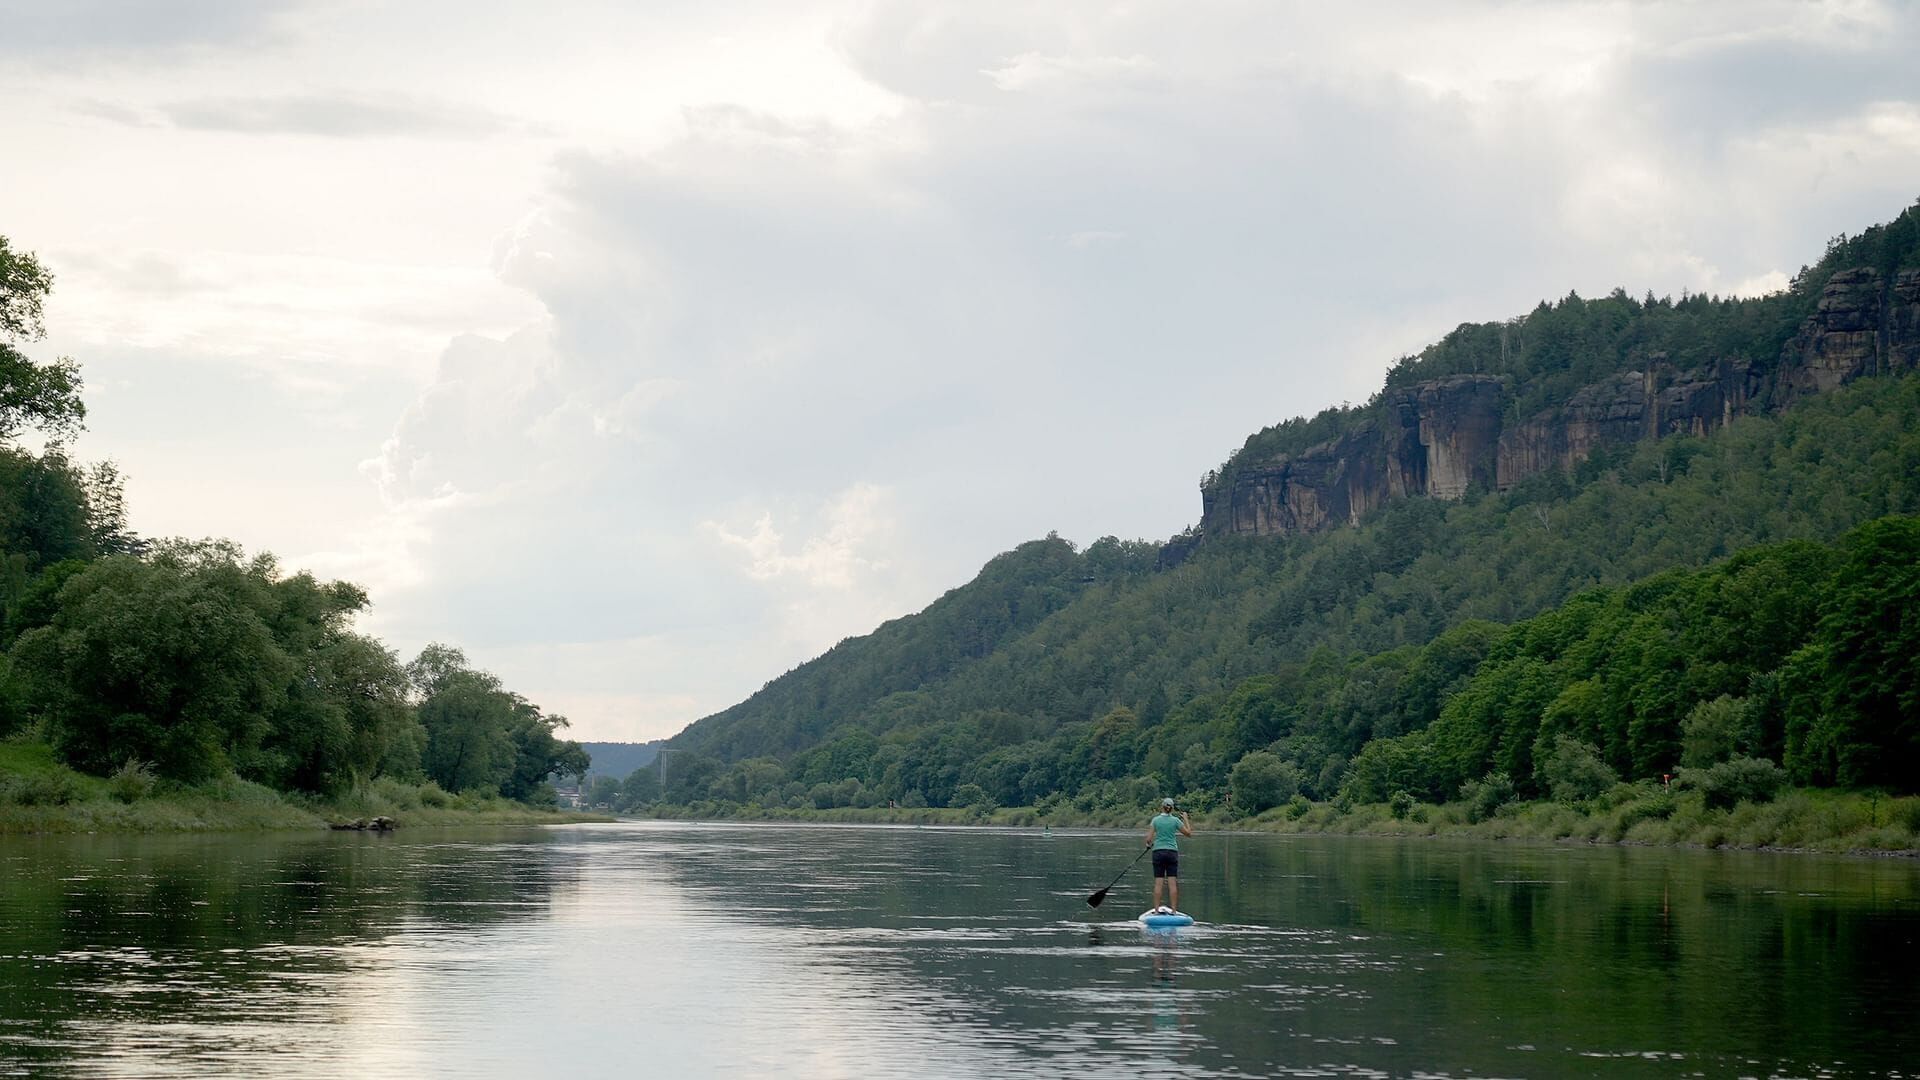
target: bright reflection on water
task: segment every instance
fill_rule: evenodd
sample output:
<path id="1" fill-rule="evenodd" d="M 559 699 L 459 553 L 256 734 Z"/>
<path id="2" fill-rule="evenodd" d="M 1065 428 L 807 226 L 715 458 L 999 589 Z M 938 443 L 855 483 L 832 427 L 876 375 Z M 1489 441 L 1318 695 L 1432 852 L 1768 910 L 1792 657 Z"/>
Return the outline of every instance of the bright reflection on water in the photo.
<path id="1" fill-rule="evenodd" d="M 1129 921 L 1145 905 L 1145 866 L 1135 868 L 1097 912 L 1082 901 L 1136 854 L 1135 834 L 631 823 L 486 833 L 221 837 L 0 839 L 0 1076 L 800 1076 L 804 1077 L 1446 1075 L 1910 1075 L 1920 1057 L 1920 869 L 1907 860 L 1213 835 L 1188 842 L 1182 903 L 1202 924 L 1153 934 Z"/>

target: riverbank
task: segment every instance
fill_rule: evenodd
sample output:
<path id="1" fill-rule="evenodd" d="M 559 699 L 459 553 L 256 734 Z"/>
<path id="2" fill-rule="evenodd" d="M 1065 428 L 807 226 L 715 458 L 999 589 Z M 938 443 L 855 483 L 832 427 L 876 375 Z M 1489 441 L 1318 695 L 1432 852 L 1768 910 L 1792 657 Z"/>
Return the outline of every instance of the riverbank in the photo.
<path id="1" fill-rule="evenodd" d="M 1699 793 L 1670 791 L 1651 784 L 1624 785 L 1587 803 L 1513 802 L 1485 812 L 1467 803 L 1342 805 L 1301 800 L 1248 817 L 1206 812 L 1193 817 L 1197 830 L 1212 831 L 1465 838 L 1920 856 L 1920 797 L 1897 798 L 1871 793 L 1792 788 L 1767 802 L 1711 807 Z M 1038 807 L 768 809 L 729 803 L 705 802 L 688 806 L 662 807 L 642 816 L 677 819 L 879 823 L 966 826 L 1143 828 L 1147 809 L 1082 809 L 1063 804 Z"/>
<path id="2" fill-rule="evenodd" d="M 387 778 L 376 779 L 333 798 L 286 793 L 230 776 L 193 786 L 164 783 L 137 769 L 126 769 L 109 778 L 92 777 L 58 764 L 44 743 L 4 742 L 0 744 L 0 834 L 50 833 L 323 830 L 386 817 L 396 828 L 544 824 L 608 820 L 607 816 L 545 809 L 499 798 L 451 794 L 430 783 L 410 784 Z"/>

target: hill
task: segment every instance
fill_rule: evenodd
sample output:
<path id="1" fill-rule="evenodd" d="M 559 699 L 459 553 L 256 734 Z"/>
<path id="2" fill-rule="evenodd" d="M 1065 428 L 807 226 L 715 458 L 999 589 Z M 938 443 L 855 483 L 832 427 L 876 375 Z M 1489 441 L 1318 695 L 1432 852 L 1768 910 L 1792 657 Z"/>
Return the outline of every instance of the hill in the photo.
<path id="1" fill-rule="evenodd" d="M 578 744 L 589 756 L 590 763 L 585 775 L 589 780 L 594 777 L 605 776 L 622 779 L 637 769 L 653 764 L 657 757 L 660 741 L 642 743 L 620 742 L 582 742 Z"/>
<path id="2" fill-rule="evenodd" d="M 770 805 L 1030 803 L 1077 793 L 1171 787 L 1223 798 L 1233 766 L 1256 750 L 1283 755 L 1311 795 L 1332 796 L 1367 743 L 1427 729 L 1476 674 L 1512 623 L 1550 611 L 1586 590 L 1627 586 L 1677 568 L 1698 568 L 1757 545 L 1833 541 L 1864 522 L 1920 510 L 1920 383 L 1905 377 L 1920 357 L 1920 207 L 1854 238 L 1842 237 L 1784 293 L 1758 300 L 1571 298 L 1506 323 L 1466 326 L 1393 370 L 1374 402 L 1262 431 L 1203 485 L 1203 525 L 1165 546 L 1106 538 L 1082 550 L 1053 535 L 997 557 L 975 579 L 918 613 L 846 642 L 678 735 L 669 801 L 724 797 Z M 1500 467 L 1520 443 L 1543 448 L 1526 471 Z"/>

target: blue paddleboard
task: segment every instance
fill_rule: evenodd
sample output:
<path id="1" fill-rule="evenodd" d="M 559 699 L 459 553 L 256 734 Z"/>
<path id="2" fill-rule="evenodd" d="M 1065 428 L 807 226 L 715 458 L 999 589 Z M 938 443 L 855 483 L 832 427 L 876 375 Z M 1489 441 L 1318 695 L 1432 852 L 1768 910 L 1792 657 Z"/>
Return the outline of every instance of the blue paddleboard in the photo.
<path id="1" fill-rule="evenodd" d="M 1151 911 L 1140 914 L 1138 920 L 1144 925 L 1151 928 L 1166 928 L 1188 926 L 1193 925 L 1194 919 L 1189 915 L 1181 912 L 1163 913 Z"/>

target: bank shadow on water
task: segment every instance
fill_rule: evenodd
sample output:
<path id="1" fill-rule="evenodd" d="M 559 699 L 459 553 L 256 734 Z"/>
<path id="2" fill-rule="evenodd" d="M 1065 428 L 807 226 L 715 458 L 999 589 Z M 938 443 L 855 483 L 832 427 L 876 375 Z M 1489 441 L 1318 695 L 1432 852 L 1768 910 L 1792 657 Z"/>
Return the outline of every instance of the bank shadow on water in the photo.
<path id="1" fill-rule="evenodd" d="M 325 1004 L 324 995 L 362 958 L 351 947 L 400 935 L 482 932 L 490 926 L 543 913 L 575 874 L 544 829 L 503 829 L 428 833 L 305 833 L 0 837 L 0 1073 L 35 1074 L 99 1051 L 98 1033 L 132 1025 L 192 1025 L 214 1017 L 295 1017 Z"/>

